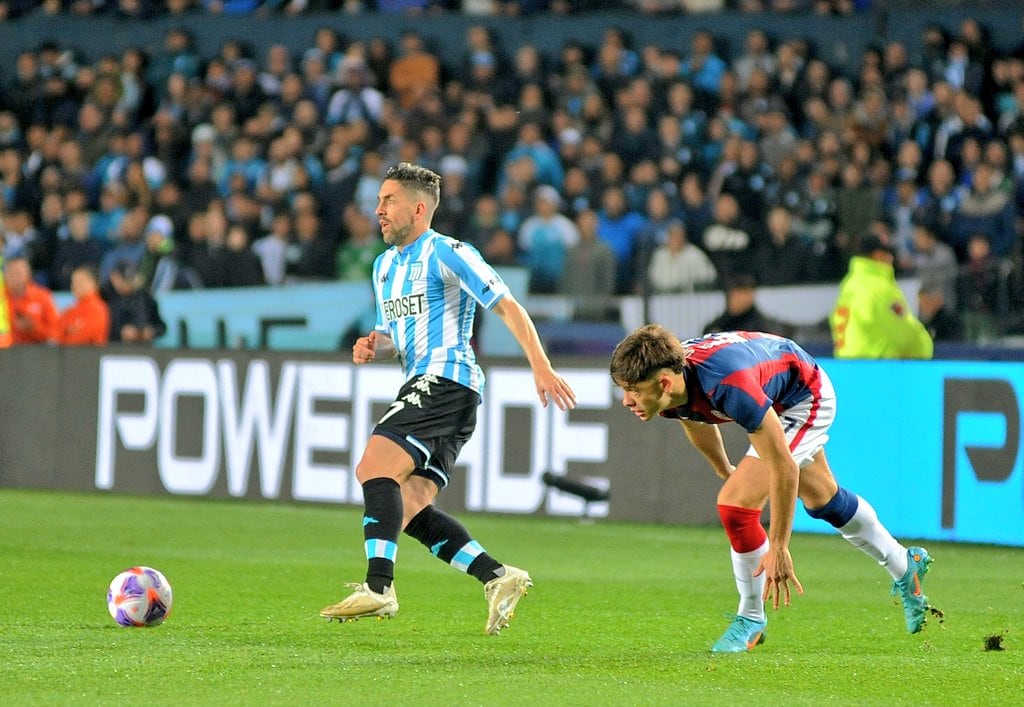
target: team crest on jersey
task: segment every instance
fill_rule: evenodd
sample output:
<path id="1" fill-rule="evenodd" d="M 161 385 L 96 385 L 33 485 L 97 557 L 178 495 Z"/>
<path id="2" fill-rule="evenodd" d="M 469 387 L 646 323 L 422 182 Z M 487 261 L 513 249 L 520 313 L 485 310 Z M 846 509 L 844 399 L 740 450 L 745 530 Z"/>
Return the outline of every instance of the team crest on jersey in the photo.
<path id="1" fill-rule="evenodd" d="M 419 262 L 415 262 L 410 265 L 409 272 L 408 276 L 410 280 L 418 280 L 422 279 L 423 273 L 423 264 Z"/>

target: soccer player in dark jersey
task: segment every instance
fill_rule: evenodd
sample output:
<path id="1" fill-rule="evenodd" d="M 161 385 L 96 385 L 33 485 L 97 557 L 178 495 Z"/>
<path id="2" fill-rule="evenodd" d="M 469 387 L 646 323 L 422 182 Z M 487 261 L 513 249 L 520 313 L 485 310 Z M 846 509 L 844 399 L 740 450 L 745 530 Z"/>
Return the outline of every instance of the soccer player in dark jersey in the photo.
<path id="1" fill-rule="evenodd" d="M 801 499 L 808 514 L 834 526 L 842 536 L 885 568 L 893 578 L 894 593 L 901 596 L 908 632 L 917 633 L 924 625 L 929 604 L 920 584 L 932 559 L 923 547 L 904 548 L 886 529 L 867 500 L 837 485 L 823 451 L 835 413 L 835 393 L 828 377 L 811 356 L 790 339 L 758 332 L 718 332 L 682 342 L 661 326 L 647 324 L 620 341 L 613 354 L 610 367 L 611 378 L 623 391 L 623 404 L 643 422 L 658 416 L 679 420 L 688 438 L 725 482 L 717 497 L 718 512 L 731 546 L 731 555 L 740 601 L 736 617 L 711 650 L 715 652 L 746 652 L 765 640 L 765 602 L 770 599 L 774 608 L 791 603 L 791 586 L 803 594 L 788 548 L 797 498 Z M 717 424 L 736 422 L 748 432 L 751 445 L 736 466 L 729 461 Z M 770 522 L 767 534 L 759 520 L 766 501 L 770 508 Z"/>
<path id="2" fill-rule="evenodd" d="M 574 407 L 576 398 L 568 382 L 553 369 L 530 316 L 511 294 L 507 286 L 473 246 L 432 230 L 430 222 L 439 202 L 441 176 L 428 169 L 403 162 L 389 169 L 379 191 L 376 213 L 388 249 L 375 260 L 372 277 L 378 314 L 374 330 L 353 344 L 353 361 L 357 364 L 398 359 L 407 378 L 394 401 L 375 426 L 355 472 L 364 493 L 363 529 L 368 567 L 365 582 L 349 584 L 353 592 L 340 602 L 320 610 L 323 617 L 344 621 L 368 616 L 391 617 L 399 610 L 393 580 L 399 535 L 403 532 L 425 544 L 436 557 L 483 582 L 489 611 L 485 634 L 494 635 L 507 625 L 517 604 L 532 582 L 528 572 L 494 560 L 460 522 L 432 505 L 437 492 L 446 486 L 458 453 L 473 432 L 485 379 L 470 343 L 477 304 L 498 314 L 526 354 L 542 405 L 554 402 L 562 411 Z"/>

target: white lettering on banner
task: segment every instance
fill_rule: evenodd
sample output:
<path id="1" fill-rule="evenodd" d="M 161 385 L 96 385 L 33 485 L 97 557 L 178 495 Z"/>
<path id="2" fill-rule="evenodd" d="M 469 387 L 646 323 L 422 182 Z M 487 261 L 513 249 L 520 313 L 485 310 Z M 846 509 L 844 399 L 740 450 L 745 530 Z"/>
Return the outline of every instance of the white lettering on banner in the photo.
<path id="1" fill-rule="evenodd" d="M 219 397 L 216 374 L 212 362 L 198 359 L 177 359 L 170 363 L 164 373 L 159 403 L 158 470 L 164 486 L 170 493 L 197 495 L 204 495 L 212 489 L 219 471 L 221 454 L 220 450 Z M 179 456 L 176 452 L 178 437 L 177 410 L 179 397 L 197 397 L 203 400 L 202 425 L 203 429 L 201 454 L 196 458 Z"/>
<path id="2" fill-rule="evenodd" d="M 291 468 L 291 497 L 298 500 L 360 503 L 363 494 L 351 467 L 359 457 L 385 403 L 391 403 L 404 378 L 398 366 L 359 366 L 335 362 L 282 362 L 275 392 L 271 384 L 272 366 L 262 359 L 250 360 L 240 380 L 235 360 L 173 359 L 162 374 L 154 360 L 144 356 L 105 356 L 100 361 L 99 402 L 95 480 L 97 488 L 115 489 L 117 448 L 135 451 L 156 450 L 156 470 L 165 489 L 174 494 L 207 494 L 216 486 L 222 465 L 229 495 L 244 496 L 253 482 L 249 474 L 257 473 L 262 498 L 280 498 L 285 472 Z M 545 471 L 565 475 L 570 462 L 601 463 L 608 457 L 608 429 L 604 423 L 570 422 L 569 414 L 552 405 L 543 408 L 537 397 L 532 374 L 527 368 L 495 368 L 488 371 L 487 403 L 479 408 L 476 433 L 465 444 L 456 463 L 466 473 L 466 507 L 472 510 L 531 513 L 541 509 L 557 515 L 606 515 L 607 505 L 593 504 L 586 508 L 579 499 L 546 489 L 540 478 Z M 605 371 L 571 370 L 563 373 L 579 394 L 577 409 L 607 409 L 612 403 L 611 385 Z M 529 459 L 506 459 L 506 409 L 529 409 L 528 443 Z M 200 399 L 202 419 L 185 421 L 179 414 L 182 399 Z M 320 402 L 351 403 L 351 414 L 317 410 Z M 350 462 L 315 460 L 316 453 L 340 454 Z M 128 410 L 118 409 L 130 395 L 142 399 Z M 198 428 L 200 439 L 193 441 L 180 438 Z M 185 441 L 190 442 L 190 456 L 177 452 Z M 606 487 L 606 479 L 588 478 L 597 487 Z"/>
<path id="3" fill-rule="evenodd" d="M 347 466 L 314 463 L 312 457 L 314 451 L 344 451 L 349 448 L 350 423 L 348 415 L 317 413 L 314 408 L 317 400 L 349 400 L 352 392 L 352 367 L 326 363 L 309 363 L 300 365 L 295 406 L 295 427 L 294 466 L 292 496 L 297 500 L 342 502 L 348 500 L 348 487 L 346 476 L 350 472 Z"/>
<path id="4" fill-rule="evenodd" d="M 269 364 L 262 360 L 252 360 L 249 365 L 241 404 L 238 403 L 235 383 L 237 379 L 235 361 L 222 360 L 217 363 L 219 383 L 228 491 L 233 496 L 243 496 L 248 486 L 254 442 L 258 449 L 261 495 L 268 498 L 279 498 L 289 435 L 296 376 L 296 365 L 289 362 L 282 365 L 275 404 L 271 405 Z"/>
<path id="5" fill-rule="evenodd" d="M 154 444 L 157 428 L 156 406 L 160 374 L 155 362 L 148 358 L 106 356 L 101 358 L 99 376 L 99 405 L 97 425 L 97 451 L 95 473 L 95 484 L 98 489 L 113 489 L 117 441 L 118 437 L 127 449 L 148 449 Z M 118 394 L 137 394 L 142 396 L 143 408 L 141 412 L 117 412 Z"/>
<path id="6" fill-rule="evenodd" d="M 543 407 L 538 399 L 532 374 L 528 369 L 491 368 L 487 372 L 486 417 L 478 422 L 477 431 L 460 453 L 459 463 L 467 465 L 467 488 L 466 505 L 468 509 L 520 513 L 532 513 L 539 509 L 545 498 L 545 487 L 540 478 L 545 471 L 565 475 L 569 461 L 605 462 L 608 451 L 608 430 L 605 424 L 569 422 L 569 414 L 553 404 Z M 505 408 L 531 409 L 530 446 L 530 463 L 527 473 L 508 474 L 505 456 Z M 577 408 L 607 409 L 612 401 L 611 383 L 606 372 L 590 370 L 570 370 L 561 372 L 577 393 Z M 551 490 L 547 495 L 545 510 L 551 515 L 583 515 L 586 510 L 582 501 L 566 494 Z M 607 516 L 608 505 L 592 504 L 589 510 L 591 516 Z M 607 480 L 593 477 L 588 481 L 601 488 L 607 488 Z"/>
<path id="7" fill-rule="evenodd" d="M 393 402 L 396 394 L 404 379 L 403 371 L 395 366 L 371 366 L 361 365 L 357 369 L 353 398 L 353 413 L 351 457 L 354 461 L 361 458 L 372 429 L 379 418 L 373 414 L 375 404 Z M 349 500 L 354 503 L 361 503 L 363 498 L 361 486 L 353 473 L 350 480 Z"/>
<path id="8" fill-rule="evenodd" d="M 485 509 L 494 511 L 529 513 L 540 507 L 545 488 L 541 481 L 545 463 L 549 457 L 548 449 L 551 411 L 555 406 L 543 407 L 538 398 L 532 373 L 529 369 L 501 369 L 489 370 L 486 408 L 486 454 L 484 491 Z M 526 408 L 532 411 L 530 428 L 531 452 L 527 474 L 506 475 L 505 444 L 505 408 Z"/>
<path id="9" fill-rule="evenodd" d="M 606 461 L 608 453 L 608 430 L 606 425 L 595 423 L 569 423 L 568 415 L 555 408 L 552 417 L 552 432 L 551 459 L 548 469 L 555 474 L 566 475 L 568 462 L 572 460 L 599 463 Z M 612 386 L 609 375 L 603 371 L 570 371 L 566 375 L 577 394 L 577 407 L 582 408 L 608 409 L 612 402 Z M 609 508 L 608 501 L 586 504 L 581 498 L 550 488 L 545 508 L 550 515 L 561 515 L 599 517 L 607 516 Z M 610 479 L 603 477 L 588 476 L 579 480 L 604 491 L 609 489 Z"/>

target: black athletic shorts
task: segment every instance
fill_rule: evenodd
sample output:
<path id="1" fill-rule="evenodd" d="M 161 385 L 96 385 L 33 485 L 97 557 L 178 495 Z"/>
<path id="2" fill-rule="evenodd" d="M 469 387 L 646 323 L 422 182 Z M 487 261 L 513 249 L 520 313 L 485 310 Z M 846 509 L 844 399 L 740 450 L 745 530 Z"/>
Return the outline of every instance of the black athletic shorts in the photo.
<path id="1" fill-rule="evenodd" d="M 374 427 L 372 434 L 382 435 L 396 442 L 408 452 L 416 464 L 415 474 L 431 479 L 442 489 L 447 485 L 450 471 L 461 449 L 475 429 L 478 406 L 482 398 L 474 391 L 451 380 L 430 374 L 422 374 L 411 378 L 402 385 L 395 400 Z"/>

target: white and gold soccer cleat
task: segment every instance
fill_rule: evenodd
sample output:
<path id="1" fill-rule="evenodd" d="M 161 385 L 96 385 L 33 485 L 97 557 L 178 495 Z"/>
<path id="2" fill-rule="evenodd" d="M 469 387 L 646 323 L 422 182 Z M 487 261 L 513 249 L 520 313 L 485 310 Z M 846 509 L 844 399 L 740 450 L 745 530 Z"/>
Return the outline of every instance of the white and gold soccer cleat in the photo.
<path id="1" fill-rule="evenodd" d="M 370 589 L 366 583 L 349 583 L 345 585 L 353 589 L 352 593 L 340 602 L 324 608 L 319 612 L 321 616 L 330 620 L 336 619 L 342 622 L 373 616 L 380 618 L 391 618 L 396 615 L 399 608 L 393 583 L 384 593 L 377 593 Z"/>
<path id="2" fill-rule="evenodd" d="M 505 574 L 488 582 L 484 588 L 485 597 L 488 601 L 489 613 L 485 631 L 485 635 L 494 635 L 507 626 L 513 617 L 516 606 L 519 601 L 533 584 L 529 574 L 521 569 L 505 565 Z"/>

